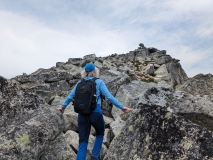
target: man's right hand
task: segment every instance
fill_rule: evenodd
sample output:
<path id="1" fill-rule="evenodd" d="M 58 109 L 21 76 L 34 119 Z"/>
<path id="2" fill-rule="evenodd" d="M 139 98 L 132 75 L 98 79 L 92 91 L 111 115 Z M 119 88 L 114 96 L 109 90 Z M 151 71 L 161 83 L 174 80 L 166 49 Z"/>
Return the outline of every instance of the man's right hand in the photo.
<path id="1" fill-rule="evenodd" d="M 126 107 L 125 107 L 121 110 L 125 113 L 127 113 L 132 111 L 133 109 Z"/>
<path id="2" fill-rule="evenodd" d="M 58 108 L 59 111 L 63 114 L 65 109 L 61 108 Z"/>

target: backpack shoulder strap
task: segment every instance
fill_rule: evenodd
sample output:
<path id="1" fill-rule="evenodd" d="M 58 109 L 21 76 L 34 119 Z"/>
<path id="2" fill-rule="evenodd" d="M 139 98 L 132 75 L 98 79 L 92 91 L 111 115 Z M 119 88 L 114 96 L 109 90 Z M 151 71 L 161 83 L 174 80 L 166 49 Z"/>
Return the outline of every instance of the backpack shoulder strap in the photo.
<path id="1" fill-rule="evenodd" d="M 95 79 L 99 79 L 101 78 L 97 78 L 95 77 L 91 80 L 95 82 L 97 80 Z"/>

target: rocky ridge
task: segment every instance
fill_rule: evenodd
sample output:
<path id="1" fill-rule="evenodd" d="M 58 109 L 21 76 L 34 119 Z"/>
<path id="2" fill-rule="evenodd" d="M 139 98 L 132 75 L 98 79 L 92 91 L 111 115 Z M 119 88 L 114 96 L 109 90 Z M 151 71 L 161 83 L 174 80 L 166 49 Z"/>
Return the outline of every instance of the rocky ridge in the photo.
<path id="1" fill-rule="evenodd" d="M 176 89 L 179 90 L 185 91 L 193 95 L 199 95 L 206 98 L 208 100 L 212 100 L 213 102 L 213 75 L 211 74 L 205 74 L 207 75 L 202 74 L 198 74 L 192 78 L 187 79 L 185 82 L 176 86 Z"/>
<path id="2" fill-rule="evenodd" d="M 80 78 L 80 73 L 86 63 L 93 62 L 100 70 L 100 78 L 103 79 L 110 91 L 121 103 L 134 109 L 134 113 L 124 114 L 115 107 L 111 107 L 105 99 L 102 107 L 106 124 L 105 136 L 101 154 L 101 159 L 125 159 L 126 156 L 130 159 L 207 159 L 213 158 L 212 152 L 213 110 L 213 103 L 199 92 L 195 94 L 190 93 L 190 89 L 180 89 L 189 80 L 179 62 L 179 61 L 166 54 L 166 50 L 159 50 L 155 48 L 147 48 L 141 43 L 137 49 L 126 54 L 115 54 L 105 57 L 96 57 L 95 54 L 87 55 L 82 58 L 71 58 L 66 62 L 57 62 L 55 67 L 48 69 L 40 69 L 29 75 L 24 74 L 8 80 L 0 76 L 0 113 L 1 117 L 0 124 L 1 129 L 0 136 L 0 159 L 75 159 L 77 151 L 78 139 L 77 115 L 73 110 L 72 103 L 68 106 L 63 117 L 56 108 L 59 108 L 67 95 L 74 85 Z M 92 129 L 89 143 L 88 158 L 91 153 L 91 148 L 95 134 L 94 129 Z M 134 143 L 129 143 L 129 138 L 135 139 Z M 206 88 L 210 96 L 213 94 Z M 117 145 L 124 143 L 121 148 Z M 198 91 L 200 87 L 195 87 Z M 163 140 L 167 137 L 167 141 Z"/>

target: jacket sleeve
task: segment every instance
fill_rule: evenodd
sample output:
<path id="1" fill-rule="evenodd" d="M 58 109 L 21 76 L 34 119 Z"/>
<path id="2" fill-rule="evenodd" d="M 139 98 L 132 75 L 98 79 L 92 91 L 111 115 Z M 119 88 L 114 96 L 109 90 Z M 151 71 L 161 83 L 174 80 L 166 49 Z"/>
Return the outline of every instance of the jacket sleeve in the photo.
<path id="1" fill-rule="evenodd" d="M 101 79 L 100 86 L 100 90 L 103 95 L 114 105 L 118 108 L 122 109 L 125 107 L 111 94 L 103 81 Z"/>
<path id="2" fill-rule="evenodd" d="M 67 106 L 73 99 L 74 98 L 77 85 L 80 81 L 74 86 L 74 87 L 70 93 L 69 93 L 64 102 L 62 105 L 62 107 L 64 110 Z"/>

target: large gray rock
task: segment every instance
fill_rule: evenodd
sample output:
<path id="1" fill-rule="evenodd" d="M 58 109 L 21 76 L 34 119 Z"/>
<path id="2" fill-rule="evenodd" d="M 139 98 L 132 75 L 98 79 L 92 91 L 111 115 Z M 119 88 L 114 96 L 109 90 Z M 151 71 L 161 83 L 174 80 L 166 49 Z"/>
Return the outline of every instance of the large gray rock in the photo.
<path id="1" fill-rule="evenodd" d="M 143 83 L 139 81 L 135 81 L 134 85 L 133 86 L 130 82 L 129 84 L 122 87 L 120 89 L 117 94 L 117 98 L 126 106 L 131 107 L 139 103 L 162 106 L 163 107 L 167 107 L 168 111 L 169 111 L 182 115 L 188 119 L 196 123 L 213 131 L 213 122 L 212 113 L 213 111 L 212 106 L 213 106 L 212 102 L 208 101 L 204 98 L 197 96 L 193 96 L 185 92 L 175 91 L 169 87 L 168 88 L 163 87 L 159 85 L 152 85 L 145 83 L 142 85 Z M 122 116 L 122 112 L 121 110 L 116 108 L 117 107 L 113 107 L 112 110 L 112 114 L 114 118 L 121 117 L 123 120 Z M 136 97 L 132 97 L 133 94 Z M 125 116 L 124 119 L 126 119 Z"/>
<path id="2" fill-rule="evenodd" d="M 115 121 L 113 121 L 110 125 L 111 131 L 112 129 L 113 137 L 119 134 L 121 130 L 125 124 L 125 121 L 121 120 L 120 118 L 116 118 Z"/>
<path id="3" fill-rule="evenodd" d="M 172 61 L 171 62 L 163 64 L 153 73 L 156 75 L 155 78 L 157 82 L 164 81 L 165 81 L 169 84 L 174 87 L 175 86 L 183 82 L 188 78 L 186 74 L 179 63 L 176 63 Z"/>
<path id="4" fill-rule="evenodd" d="M 78 114 L 76 112 L 72 111 L 70 112 L 66 112 L 64 113 L 65 125 L 64 132 L 66 132 L 68 130 L 72 130 L 77 132 L 78 130 L 78 124 L 77 120 L 78 118 Z"/>
<path id="5" fill-rule="evenodd" d="M 70 87 L 68 83 L 64 80 L 62 80 L 62 81 L 50 83 L 39 84 L 32 87 L 28 88 L 29 91 L 39 95 L 44 98 L 45 102 L 49 103 L 50 104 L 52 100 L 53 100 L 55 96 L 61 95 L 65 95 L 69 90 L 70 92 Z"/>
<path id="6" fill-rule="evenodd" d="M 116 95 L 120 87 L 125 84 L 128 84 L 130 81 L 129 77 L 126 75 L 121 74 L 117 74 L 114 72 L 101 69 L 100 70 L 100 77 L 105 83 L 109 90 L 112 94 L 112 95 L 116 97 L 118 95 Z M 109 101 L 107 104 L 106 102 L 102 104 L 102 107 L 104 115 L 111 117 L 112 117 L 111 115 L 111 111 L 112 107 L 109 105 Z"/>
<path id="7" fill-rule="evenodd" d="M 209 101 L 202 97 L 198 96 L 192 96 L 192 95 L 185 92 L 177 91 L 176 91 L 171 98 L 172 98 L 172 102 L 169 105 L 168 109 L 173 112 L 181 115 L 195 123 L 207 128 L 212 131 L 213 131 L 213 102 L 211 101 Z"/>
<path id="8" fill-rule="evenodd" d="M 169 76 L 169 74 L 167 68 L 165 64 L 161 65 L 154 73 L 156 76 L 156 78 L 160 78 L 161 79 L 159 80 L 164 79 Z"/>
<path id="9" fill-rule="evenodd" d="M 103 144 L 108 148 L 110 144 L 112 139 L 113 139 L 114 136 L 112 134 L 111 129 L 106 128 L 104 133 L 104 137 Z"/>
<path id="10" fill-rule="evenodd" d="M 146 74 L 153 74 L 154 72 L 154 64 L 150 63 L 146 66 L 145 73 Z"/>
<path id="11" fill-rule="evenodd" d="M 173 86 L 175 86 L 183 82 L 188 79 L 188 77 L 184 70 L 183 70 L 181 65 L 179 64 L 181 63 L 176 63 L 172 61 L 173 62 L 167 63 L 166 64 L 166 65 L 168 72 L 171 76 L 171 79 L 170 84 Z"/>
<path id="12" fill-rule="evenodd" d="M 130 83 L 122 85 L 119 89 L 116 95 L 116 97 L 119 101 L 120 102 L 125 106 L 132 108 L 137 104 L 140 97 L 143 97 L 144 94 L 146 90 L 155 86 L 157 86 L 157 84 L 153 83 L 147 83 L 140 81 L 136 80 L 132 80 Z M 122 110 L 114 106 L 112 109 L 112 115 L 114 119 L 118 118 L 119 117 L 123 114 Z M 145 100 L 146 99 L 142 98 L 141 100 Z"/>
<path id="13" fill-rule="evenodd" d="M 0 159 L 10 159 L 17 160 L 21 159 L 25 160 L 34 159 L 39 159 L 44 156 L 49 149 L 49 144 L 53 143 L 57 136 L 63 131 L 64 125 L 64 120 L 62 115 L 59 111 L 48 105 L 44 101 L 44 100 L 37 95 L 23 89 L 18 86 L 10 81 L 0 77 L 0 91 L 2 98 L 0 105 L 0 138 Z M 54 151 L 56 152 L 60 152 L 59 148 Z"/>
<path id="14" fill-rule="evenodd" d="M 32 92 L 39 95 L 45 99 L 46 103 L 51 103 L 55 96 L 60 95 L 64 95 L 68 90 L 69 92 L 71 88 L 68 82 L 67 81 L 71 80 L 73 75 L 63 69 L 55 68 L 53 67 L 49 69 L 40 69 L 33 73 L 29 75 L 25 75 L 18 76 L 12 79 L 12 80 L 17 82 L 21 87 L 29 90 L 29 92 Z M 76 71 L 76 67 L 74 70 Z M 71 72 L 74 73 L 76 72 Z"/>
<path id="15" fill-rule="evenodd" d="M 70 80 L 72 78 L 70 74 L 64 70 L 60 70 L 56 68 L 53 67 L 49 69 L 39 69 L 33 73 L 29 75 L 24 75 L 26 74 L 19 76 L 15 76 L 17 77 L 13 78 L 21 84 L 25 84 L 25 85 L 30 84 L 47 83 L 57 82 L 63 80 Z M 26 87 L 24 85 L 22 86 Z"/>
<path id="16" fill-rule="evenodd" d="M 86 55 L 82 58 L 88 60 L 92 62 L 94 62 L 96 57 L 96 55 L 94 54 L 89 54 L 91 55 Z"/>
<path id="17" fill-rule="evenodd" d="M 213 133 L 208 130 L 190 122 L 182 117 L 169 112 L 165 108 L 153 105 L 152 106 L 143 104 L 140 104 L 137 110 L 135 110 L 126 122 L 125 126 L 122 130 L 119 135 L 116 136 L 111 143 L 108 151 L 104 159 L 104 160 L 119 159 L 160 159 L 213 159 Z"/>
<path id="18" fill-rule="evenodd" d="M 79 66 L 84 60 L 81 58 L 69 58 L 67 63 L 70 64 L 74 64 L 72 65 Z"/>
<path id="19" fill-rule="evenodd" d="M 78 149 L 79 141 L 79 136 L 77 132 L 70 130 L 69 130 L 64 134 L 66 135 L 64 135 L 68 145 L 77 153 Z"/>
<path id="20" fill-rule="evenodd" d="M 170 55 L 162 55 L 164 56 L 160 56 L 156 59 L 156 63 L 160 65 L 165 64 L 171 62 L 172 58 Z"/>
<path id="21" fill-rule="evenodd" d="M 177 90 L 181 90 L 189 93 L 193 95 L 199 95 L 205 97 L 210 100 L 213 100 L 213 75 L 211 74 L 205 74 L 207 75 L 202 74 L 198 74 L 192 78 L 187 79 L 184 83 L 177 86 L 176 88 Z"/>
<path id="22" fill-rule="evenodd" d="M 207 101 L 204 97 L 194 96 L 186 92 L 179 91 L 175 91 L 170 88 L 160 87 L 151 87 L 153 88 L 148 88 L 144 93 L 139 96 L 136 104 L 141 103 L 145 104 L 161 106 L 162 107 L 166 107 L 168 111 L 181 115 L 195 123 L 207 128 L 212 131 L 213 131 L 213 104 L 211 101 Z"/>
<path id="23" fill-rule="evenodd" d="M 44 155 L 39 159 L 41 160 L 56 160 L 54 159 L 63 160 L 75 160 L 76 158 L 76 154 L 68 144 L 63 133 L 61 133 L 54 141 L 49 144 L 49 147 L 47 151 L 45 151 Z"/>
<path id="24" fill-rule="evenodd" d="M 64 102 L 66 98 L 66 97 L 55 96 L 53 101 L 51 102 L 51 106 L 54 106 L 56 108 L 61 108 L 63 103 L 64 103 Z M 64 112 L 65 113 L 73 112 L 74 110 L 74 108 L 72 102 L 68 104 Z"/>

